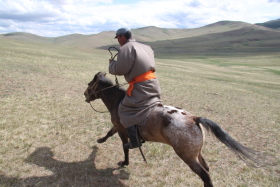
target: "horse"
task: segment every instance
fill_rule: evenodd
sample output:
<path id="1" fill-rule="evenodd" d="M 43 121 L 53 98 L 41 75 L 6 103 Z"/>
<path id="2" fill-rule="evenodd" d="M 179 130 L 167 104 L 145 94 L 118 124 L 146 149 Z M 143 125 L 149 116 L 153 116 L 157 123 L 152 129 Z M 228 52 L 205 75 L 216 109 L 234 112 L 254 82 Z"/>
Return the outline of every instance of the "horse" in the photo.
<path id="1" fill-rule="evenodd" d="M 203 128 L 212 133 L 219 140 L 223 143 L 238 156 L 244 161 L 248 160 L 253 163 L 259 163 L 256 157 L 257 151 L 244 146 L 233 138 L 218 124 L 206 118 L 195 116 L 180 108 L 160 104 L 155 107 L 147 119 L 145 124 L 138 127 L 141 135 L 145 141 L 159 142 L 170 145 L 178 156 L 190 167 L 192 171 L 198 175 L 204 183 L 204 187 L 212 187 L 213 185 L 209 173 L 209 167 L 201 152 L 204 141 L 204 133 Z M 110 79 L 106 77 L 106 73 L 98 72 L 90 83 L 84 93 L 86 99 L 84 100 L 88 103 L 97 99 L 101 99 L 110 113 L 113 126 L 105 136 L 97 140 L 98 143 L 103 143 L 110 137 L 117 133 L 118 133 L 124 146 L 128 141 L 128 135 L 125 128 L 122 125 L 118 113 L 118 107 L 127 92 L 124 89 L 114 85 Z M 117 163 L 122 166 L 129 165 L 129 149 L 123 147 L 124 155 L 124 161 Z"/>

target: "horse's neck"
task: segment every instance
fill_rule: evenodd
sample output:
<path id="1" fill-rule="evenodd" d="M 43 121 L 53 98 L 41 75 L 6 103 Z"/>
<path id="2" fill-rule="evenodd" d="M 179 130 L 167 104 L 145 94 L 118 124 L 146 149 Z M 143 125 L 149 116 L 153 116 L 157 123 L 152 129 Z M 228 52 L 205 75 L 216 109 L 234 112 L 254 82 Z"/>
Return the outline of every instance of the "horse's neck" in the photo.
<path id="1" fill-rule="evenodd" d="M 102 92 L 101 99 L 106 106 L 109 111 L 112 112 L 114 110 L 118 109 L 118 106 L 121 100 L 123 99 L 124 95 L 123 91 L 119 90 L 116 88 L 111 88 L 115 90 L 113 91 L 106 91 Z"/>

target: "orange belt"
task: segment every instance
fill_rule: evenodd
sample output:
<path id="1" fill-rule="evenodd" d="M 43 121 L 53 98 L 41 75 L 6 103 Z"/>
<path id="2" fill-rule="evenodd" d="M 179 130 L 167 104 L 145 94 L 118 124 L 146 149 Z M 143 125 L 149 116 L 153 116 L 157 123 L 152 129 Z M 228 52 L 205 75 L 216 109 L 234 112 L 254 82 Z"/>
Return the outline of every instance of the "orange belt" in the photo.
<path id="1" fill-rule="evenodd" d="M 131 96 L 132 91 L 134 88 L 134 84 L 138 82 L 141 82 L 152 79 L 155 79 L 156 77 L 153 71 L 149 71 L 145 73 L 134 78 L 129 82 L 129 86 L 127 90 L 127 95 L 130 96 Z"/>

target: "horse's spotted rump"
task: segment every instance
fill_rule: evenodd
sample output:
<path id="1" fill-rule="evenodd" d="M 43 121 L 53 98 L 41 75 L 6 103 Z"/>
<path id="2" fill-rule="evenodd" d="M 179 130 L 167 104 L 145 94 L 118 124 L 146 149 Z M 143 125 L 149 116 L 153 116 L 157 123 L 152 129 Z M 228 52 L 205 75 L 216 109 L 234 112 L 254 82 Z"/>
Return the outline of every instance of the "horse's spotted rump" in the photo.
<path id="1" fill-rule="evenodd" d="M 168 111 L 166 112 L 170 114 L 178 112 L 177 110 L 170 110 L 172 111 Z"/>
<path id="2" fill-rule="evenodd" d="M 164 110 L 165 109 L 167 113 L 172 114 L 187 115 L 187 112 L 181 108 L 170 106 L 164 106 Z"/>

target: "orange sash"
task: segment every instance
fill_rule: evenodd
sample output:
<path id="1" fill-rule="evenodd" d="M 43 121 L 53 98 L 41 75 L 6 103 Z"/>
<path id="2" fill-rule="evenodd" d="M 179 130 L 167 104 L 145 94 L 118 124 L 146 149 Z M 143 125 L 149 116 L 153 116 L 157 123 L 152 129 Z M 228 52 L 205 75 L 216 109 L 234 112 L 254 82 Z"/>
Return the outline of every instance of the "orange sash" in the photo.
<path id="1" fill-rule="evenodd" d="M 127 90 L 127 95 L 130 96 L 131 96 L 132 91 L 134 88 L 134 84 L 138 82 L 141 82 L 152 79 L 155 79 L 156 77 L 153 71 L 149 71 L 145 73 L 134 78 L 129 82 L 129 86 Z"/>

